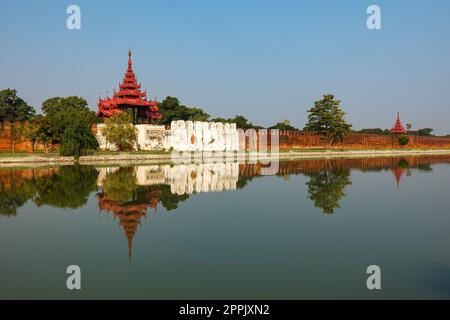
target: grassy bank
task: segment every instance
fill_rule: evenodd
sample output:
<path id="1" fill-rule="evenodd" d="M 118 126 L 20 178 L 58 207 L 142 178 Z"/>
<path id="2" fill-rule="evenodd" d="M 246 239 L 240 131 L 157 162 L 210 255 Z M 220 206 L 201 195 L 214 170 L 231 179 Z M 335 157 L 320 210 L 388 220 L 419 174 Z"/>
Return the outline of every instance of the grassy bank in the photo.
<path id="1" fill-rule="evenodd" d="M 25 153 L 0 153 L 0 167 L 35 166 L 74 164 L 78 162 L 82 164 L 108 165 L 116 163 L 132 163 L 136 164 L 143 163 L 155 164 L 160 163 L 176 162 L 184 159 L 176 155 L 173 157 L 171 152 L 165 151 L 149 151 L 127 152 L 101 151 L 96 151 L 92 155 L 80 157 L 78 161 L 72 157 L 63 157 L 56 154 L 49 154 L 37 153 L 33 154 Z M 253 161 L 255 154 L 258 159 L 276 158 L 280 160 L 310 159 L 327 158 L 339 158 L 346 157 L 350 158 L 373 157 L 406 156 L 437 155 L 450 155 L 450 149 L 375 149 L 293 149 L 289 150 L 284 150 L 274 154 L 255 153 L 251 152 L 239 153 L 235 152 L 233 160 L 242 161 L 251 157 Z M 205 162 L 218 161 L 214 153 L 210 154 L 204 153 L 201 158 Z"/>

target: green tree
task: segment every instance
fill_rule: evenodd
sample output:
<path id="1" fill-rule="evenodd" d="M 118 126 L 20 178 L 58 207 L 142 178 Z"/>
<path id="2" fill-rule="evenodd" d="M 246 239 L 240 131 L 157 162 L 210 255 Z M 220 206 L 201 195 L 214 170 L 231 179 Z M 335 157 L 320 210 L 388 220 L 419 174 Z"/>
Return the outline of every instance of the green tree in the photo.
<path id="1" fill-rule="evenodd" d="M 85 111 L 89 111 L 87 101 L 83 98 L 76 96 L 70 96 L 68 97 L 56 97 L 50 98 L 46 100 L 42 103 L 42 110 L 47 116 L 51 117 L 57 114 L 66 112 L 70 109 L 82 112 Z"/>
<path id="2" fill-rule="evenodd" d="M 46 153 L 48 153 L 48 148 L 50 144 L 55 143 L 54 138 L 52 127 L 47 117 L 41 115 L 40 118 L 34 120 L 34 124 L 38 127 L 37 138 L 37 142 L 41 143 L 44 147 L 45 154 Z"/>
<path id="3" fill-rule="evenodd" d="M 60 142 L 65 130 L 73 120 L 72 117 L 73 114 L 78 114 L 77 121 L 81 119 L 90 127 L 99 121 L 95 115 L 95 113 L 88 108 L 87 101 L 83 98 L 75 96 L 68 97 L 56 97 L 48 99 L 42 103 L 42 109 L 47 118 L 49 123 L 52 128 L 53 140 L 56 142 Z"/>
<path id="4" fill-rule="evenodd" d="M 45 135 L 51 133 L 53 142 L 61 144 L 60 153 L 66 156 L 79 156 L 85 154 L 90 150 L 98 147 L 96 139 L 91 130 L 92 125 L 98 122 L 94 112 L 89 109 L 86 100 L 80 97 L 74 96 L 69 97 L 56 97 L 48 99 L 42 103 L 42 109 L 45 114 L 48 125 L 43 132 L 42 138 L 49 138 Z M 52 130 L 47 130 L 49 126 Z"/>
<path id="5" fill-rule="evenodd" d="M 210 117 L 210 115 L 205 112 L 200 108 L 192 107 L 185 107 L 181 117 L 184 118 L 181 120 L 192 121 L 207 121 Z"/>
<path id="6" fill-rule="evenodd" d="M 131 123 L 132 118 L 130 114 L 126 112 L 121 112 L 107 119 L 106 120 L 106 125 L 102 130 L 102 134 L 105 138 L 107 142 L 114 144 L 118 149 L 120 151 L 128 150 L 132 150 L 137 138 L 137 129 Z"/>
<path id="7" fill-rule="evenodd" d="M 206 113 L 203 109 L 195 107 L 187 107 L 181 104 L 178 98 L 174 97 L 168 96 L 163 101 L 158 103 L 158 107 L 162 116 L 161 123 L 167 125 L 176 120 L 195 121 L 208 121 L 210 115 Z"/>
<path id="8" fill-rule="evenodd" d="M 400 135 L 398 138 L 398 143 L 402 146 L 406 146 L 409 142 L 409 137 L 406 135 Z"/>
<path id="9" fill-rule="evenodd" d="M 5 89 L 0 91 L 0 125 L 5 121 L 9 121 L 10 123 L 12 146 L 13 152 L 15 152 L 15 147 L 17 142 L 23 137 L 24 131 L 24 122 L 35 114 L 35 110 L 30 106 L 21 98 L 17 94 L 17 90 L 13 89 Z"/>
<path id="10" fill-rule="evenodd" d="M 21 98 L 17 94 L 17 90 L 13 89 L 5 89 L 0 91 L 0 122 L 8 121 L 12 123 L 25 121 L 32 117 L 35 113 L 35 109 L 30 106 Z"/>
<path id="11" fill-rule="evenodd" d="M 298 130 L 298 129 L 292 126 L 290 120 L 286 119 L 281 122 L 279 122 L 275 125 L 269 128 L 270 129 L 287 130 Z"/>
<path id="12" fill-rule="evenodd" d="M 24 138 L 25 128 L 25 124 L 24 122 L 20 122 L 16 121 L 18 122 L 11 122 L 10 127 L 12 146 L 12 152 L 15 153 L 15 148 L 18 141 Z"/>
<path id="13" fill-rule="evenodd" d="M 48 145 L 53 142 L 53 137 L 51 132 L 51 128 L 46 117 L 43 115 L 35 115 L 27 121 L 24 125 L 23 133 L 24 137 L 28 139 L 32 144 L 32 151 L 35 152 L 35 147 L 37 143 L 42 143 L 44 147 L 45 153 L 48 153 Z"/>
<path id="14" fill-rule="evenodd" d="M 321 209 L 325 214 L 332 214 L 336 208 L 339 208 L 341 199 L 345 196 L 345 188 L 352 184 L 349 170 L 342 168 L 332 168 L 332 169 L 323 171 L 316 173 L 305 174 L 310 177 L 310 181 L 306 183 L 308 190 L 309 198 L 314 202 L 314 206 Z"/>
<path id="15" fill-rule="evenodd" d="M 168 185 L 159 185 L 158 187 L 161 192 L 160 201 L 161 201 L 161 205 L 168 211 L 176 210 L 181 202 L 185 201 L 189 198 L 189 194 L 184 194 L 180 195 L 172 193 L 170 190 L 170 186 Z"/>
<path id="16" fill-rule="evenodd" d="M 351 127 L 352 126 L 345 121 L 345 112 L 340 109 L 341 100 L 336 100 L 332 94 L 323 95 L 323 99 L 315 102 L 313 107 L 308 110 L 308 122 L 304 129 L 304 130 L 317 132 L 326 138 L 331 145 L 337 142 L 342 141 L 346 133 L 350 131 Z"/>
<path id="17" fill-rule="evenodd" d="M 91 127 L 86 121 L 85 117 L 81 114 L 73 110 L 68 112 L 68 115 L 71 115 L 71 120 L 67 122 L 67 123 L 62 134 L 59 138 L 61 144 L 60 149 L 60 154 L 64 156 L 74 156 L 78 158 L 83 155 L 89 154 L 87 153 L 98 148 L 98 143 L 95 137 L 92 132 Z"/>
<path id="18" fill-rule="evenodd" d="M 236 115 L 235 117 L 226 119 L 220 117 L 212 119 L 211 121 L 215 122 L 230 123 L 235 123 L 237 128 L 244 129 L 248 129 L 252 128 L 255 129 L 259 129 L 263 128 L 263 127 L 256 125 L 252 123 L 245 117 L 241 115 Z"/>

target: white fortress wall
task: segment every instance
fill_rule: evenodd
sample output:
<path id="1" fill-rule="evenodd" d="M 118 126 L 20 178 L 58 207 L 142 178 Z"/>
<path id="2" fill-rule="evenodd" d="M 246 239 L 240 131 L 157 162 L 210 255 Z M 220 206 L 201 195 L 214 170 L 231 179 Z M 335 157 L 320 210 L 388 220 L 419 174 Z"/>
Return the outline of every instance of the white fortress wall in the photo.
<path id="1" fill-rule="evenodd" d="M 238 131 L 234 123 L 207 122 L 178 120 L 171 122 L 170 130 L 161 125 L 140 124 L 135 126 L 137 129 L 137 141 L 134 150 L 163 150 L 190 151 L 196 151 L 200 152 L 207 151 L 238 151 L 240 146 Z M 116 146 L 110 143 L 107 143 L 105 138 L 102 133 L 105 124 L 98 124 L 96 137 L 99 143 L 100 149 L 107 150 L 117 150 Z"/>
<path id="2" fill-rule="evenodd" d="M 172 122 L 167 137 L 167 148 L 179 151 L 234 151 L 239 150 L 239 136 L 236 128 L 236 124 L 213 122 L 185 121 L 179 120 Z"/>

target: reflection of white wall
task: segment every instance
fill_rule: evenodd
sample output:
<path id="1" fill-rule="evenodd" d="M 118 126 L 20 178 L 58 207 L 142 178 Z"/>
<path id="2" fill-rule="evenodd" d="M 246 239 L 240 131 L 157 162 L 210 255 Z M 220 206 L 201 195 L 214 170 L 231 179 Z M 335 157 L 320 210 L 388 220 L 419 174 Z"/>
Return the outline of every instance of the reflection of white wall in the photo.
<path id="1" fill-rule="evenodd" d="M 166 184 L 171 185 L 171 191 L 178 194 L 208 192 L 230 190 L 235 190 L 239 175 L 239 163 L 206 163 L 204 164 L 192 164 L 178 165 L 174 167 L 166 166 L 163 168 L 166 179 Z"/>
<path id="2" fill-rule="evenodd" d="M 118 167 L 103 167 L 105 168 L 100 168 L 98 169 L 99 173 L 97 180 L 97 185 L 101 187 L 103 186 L 104 179 L 108 173 L 112 173 L 118 170 L 120 168 Z"/>
<path id="3" fill-rule="evenodd" d="M 175 194 L 189 194 L 193 193 L 222 191 L 231 190 L 235 190 L 239 175 L 239 164 L 234 162 L 228 163 L 185 164 L 173 166 L 167 165 L 159 165 L 141 166 L 135 167 L 136 176 L 138 185 L 150 185 L 165 184 L 170 185 L 171 192 Z M 113 172 L 119 169 L 118 167 L 99 168 L 98 185 L 103 186 L 103 180 L 107 173 Z"/>

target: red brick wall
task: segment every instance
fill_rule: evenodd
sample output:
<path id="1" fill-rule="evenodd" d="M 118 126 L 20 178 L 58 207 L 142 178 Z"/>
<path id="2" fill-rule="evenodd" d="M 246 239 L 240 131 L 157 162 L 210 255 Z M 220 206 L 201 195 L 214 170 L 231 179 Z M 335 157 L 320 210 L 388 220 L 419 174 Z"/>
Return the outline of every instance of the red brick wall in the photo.
<path id="1" fill-rule="evenodd" d="M 329 143 L 318 134 L 312 132 L 279 130 L 279 146 L 280 150 L 285 150 L 295 148 L 325 148 L 348 149 L 394 149 L 431 148 L 450 148 L 450 137 L 416 136 L 409 136 L 410 142 L 405 146 L 401 146 L 398 142 L 398 136 L 394 135 L 382 135 L 370 134 L 350 133 L 345 137 L 343 142 L 330 146 Z M 273 133 L 269 130 L 265 131 L 267 132 L 256 130 L 257 140 L 258 145 L 262 135 L 266 136 L 268 148 L 270 146 Z M 249 148 L 250 143 L 248 135 L 245 139 L 247 151 Z M 244 142 L 243 134 L 240 137 L 241 147 Z"/>
<path id="2" fill-rule="evenodd" d="M 368 134 L 350 133 L 345 138 L 343 142 L 333 145 L 332 148 L 343 149 L 363 149 L 371 148 L 369 149 L 410 148 L 450 148 L 450 137 L 409 136 L 410 140 L 409 144 L 404 147 L 400 146 L 397 141 L 398 137 L 394 135 L 382 135 Z M 316 133 L 300 131 L 295 131 L 279 130 L 279 146 L 280 150 L 286 150 L 294 148 L 330 148 L 328 142 Z M 11 132 L 9 123 L 3 123 L 0 129 L 0 152 L 12 151 L 12 145 Z M 16 151 L 21 151 L 32 152 L 32 143 L 24 139 L 20 139 L 16 143 Z M 257 137 L 257 144 L 260 139 L 260 135 L 266 135 L 267 145 L 270 147 L 272 133 L 269 129 L 265 134 L 264 131 L 255 130 Z M 35 150 L 44 150 L 43 144 L 37 144 Z M 247 150 L 249 147 L 249 137 L 245 138 Z M 92 129 L 95 135 L 97 127 L 94 125 Z M 244 140 L 241 134 L 241 146 L 243 146 Z M 52 146 L 53 150 L 58 146 Z"/>
<path id="3" fill-rule="evenodd" d="M 8 122 L 4 122 L 0 128 L 0 152 L 12 152 L 13 148 L 13 141 L 11 135 L 11 127 Z M 15 152 L 32 152 L 32 143 L 21 136 L 16 142 L 15 147 Z M 45 146 L 41 144 L 35 144 L 35 151 L 43 151 Z M 51 149 L 57 149 L 57 145 L 53 145 L 48 148 Z"/>

